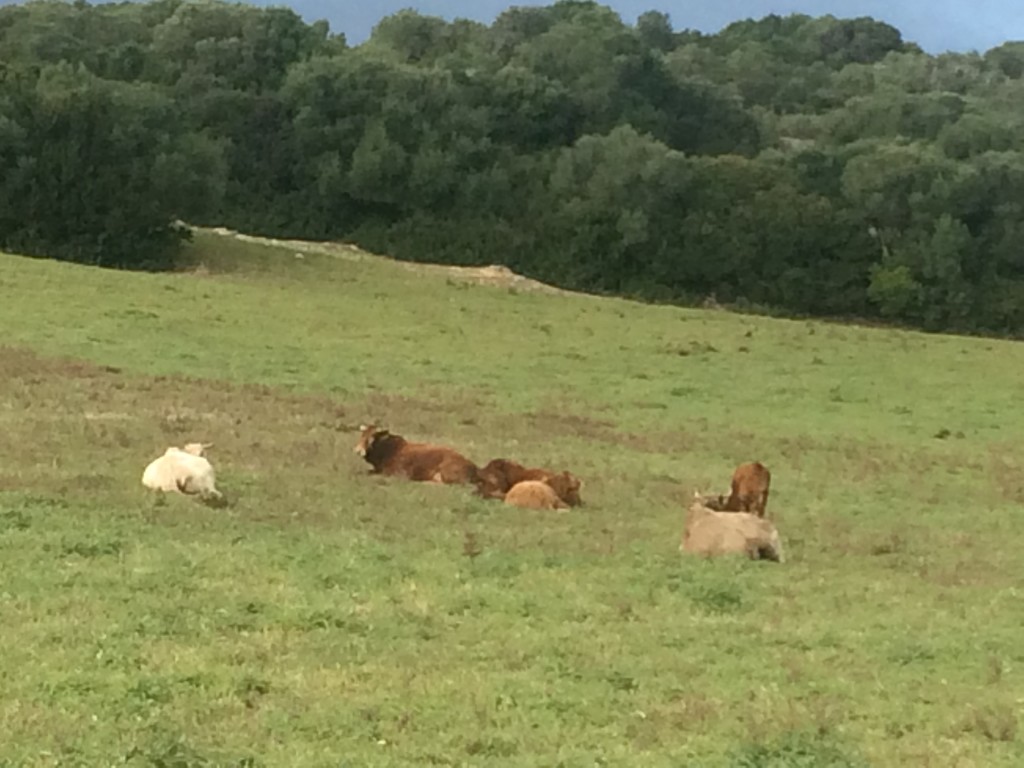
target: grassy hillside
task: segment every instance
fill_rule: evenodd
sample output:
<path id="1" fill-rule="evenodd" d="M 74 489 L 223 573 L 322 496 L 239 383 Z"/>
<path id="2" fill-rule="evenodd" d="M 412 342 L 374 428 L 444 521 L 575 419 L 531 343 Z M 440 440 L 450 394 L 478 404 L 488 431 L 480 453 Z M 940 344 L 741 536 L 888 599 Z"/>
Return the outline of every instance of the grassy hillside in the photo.
<path id="1" fill-rule="evenodd" d="M 0 765 L 215 765 L 1016 766 L 1024 763 L 1024 652 L 1020 645 L 1024 490 L 1019 344 L 758 318 L 468 284 L 455 277 L 351 253 L 303 253 L 202 232 L 194 245 L 195 274 L 125 274 L 7 256 L 0 261 L 0 593 Z M 408 437 L 453 444 L 481 463 L 497 455 L 574 471 L 584 478 L 587 507 L 564 514 L 514 512 L 456 489 L 373 479 L 352 449 L 357 424 L 373 417 Z M 769 512 L 779 521 L 790 563 L 696 562 L 677 553 L 684 506 L 694 487 L 725 490 L 734 464 L 757 457 L 774 471 Z M 231 508 L 215 511 L 178 497 L 154 505 L 138 483 L 143 466 L 167 444 L 206 439 Z"/>

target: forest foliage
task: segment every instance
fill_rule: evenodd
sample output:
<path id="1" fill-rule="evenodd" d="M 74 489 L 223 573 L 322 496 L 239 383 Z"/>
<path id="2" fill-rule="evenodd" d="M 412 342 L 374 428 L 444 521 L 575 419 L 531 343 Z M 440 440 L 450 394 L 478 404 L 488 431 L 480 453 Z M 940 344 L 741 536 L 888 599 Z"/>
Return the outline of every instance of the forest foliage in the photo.
<path id="1" fill-rule="evenodd" d="M 500 264 L 564 287 L 683 304 L 705 299 L 782 314 L 878 319 L 936 330 L 1021 334 L 1024 322 L 1024 41 L 984 52 L 927 54 L 891 26 L 868 18 L 776 16 L 734 23 L 715 35 L 674 29 L 667 14 L 650 10 L 631 25 L 598 3 L 566 0 L 544 7 L 512 7 L 488 25 L 403 11 L 381 20 L 366 43 L 351 47 L 324 22 L 308 24 L 291 10 L 200 0 L 95 5 L 39 0 L 0 9 L 0 248 L 99 265 L 149 269 L 170 267 L 185 229 L 176 222 L 222 225 L 262 235 L 346 240 L 405 259 L 461 264 Z"/>

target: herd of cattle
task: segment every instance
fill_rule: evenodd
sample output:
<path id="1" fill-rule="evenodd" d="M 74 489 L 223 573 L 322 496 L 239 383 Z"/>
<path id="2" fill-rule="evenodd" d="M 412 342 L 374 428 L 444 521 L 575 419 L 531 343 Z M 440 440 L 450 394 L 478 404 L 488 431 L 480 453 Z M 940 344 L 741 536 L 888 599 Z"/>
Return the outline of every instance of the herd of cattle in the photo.
<path id="1" fill-rule="evenodd" d="M 507 505 L 540 510 L 557 510 L 580 506 L 582 481 L 570 472 L 528 467 L 508 459 L 498 458 L 480 467 L 451 447 L 409 441 L 398 435 L 372 424 L 360 427 L 360 437 L 353 450 L 372 466 L 371 473 L 403 477 L 411 481 L 472 485 L 482 498 L 503 500 Z M 765 516 L 771 476 L 769 470 L 759 462 L 741 464 L 733 474 L 730 494 L 703 495 L 696 491 L 686 515 L 680 550 L 704 556 L 739 554 L 755 559 L 784 561 L 778 530 Z M 146 467 L 141 481 L 149 490 L 194 495 L 213 505 L 225 505 L 224 496 L 216 489 L 214 469 L 204 453 L 212 444 L 190 443 L 181 448 L 171 447 Z"/>

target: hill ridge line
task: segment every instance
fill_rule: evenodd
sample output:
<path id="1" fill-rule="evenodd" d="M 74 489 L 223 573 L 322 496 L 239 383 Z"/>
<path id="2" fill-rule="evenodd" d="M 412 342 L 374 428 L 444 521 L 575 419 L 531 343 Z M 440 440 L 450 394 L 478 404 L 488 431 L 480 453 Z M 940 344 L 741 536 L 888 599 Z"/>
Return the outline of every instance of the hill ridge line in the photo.
<path id="1" fill-rule="evenodd" d="M 558 295 L 586 296 L 593 298 L 604 298 L 593 294 L 567 290 L 518 274 L 506 266 L 497 264 L 479 267 L 447 265 L 428 262 L 412 262 L 369 252 L 353 244 L 337 241 L 316 241 L 297 239 L 282 239 L 250 235 L 225 227 L 210 228 L 187 225 L 190 230 L 207 232 L 218 236 L 230 237 L 244 242 L 299 251 L 296 256 L 301 257 L 302 253 L 314 253 L 354 262 L 380 260 L 389 262 L 416 273 L 443 276 L 469 283 Z"/>

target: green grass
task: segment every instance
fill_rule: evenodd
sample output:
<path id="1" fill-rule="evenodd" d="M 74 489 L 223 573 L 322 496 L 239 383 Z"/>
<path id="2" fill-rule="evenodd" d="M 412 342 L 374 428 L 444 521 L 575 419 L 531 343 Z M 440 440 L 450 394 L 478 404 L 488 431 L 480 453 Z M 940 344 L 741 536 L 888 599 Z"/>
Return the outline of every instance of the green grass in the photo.
<path id="1" fill-rule="evenodd" d="M 841 767 L 854 766 L 1018 766 L 1024 764 L 1021 528 L 1024 346 L 1010 342 L 788 321 L 478 286 L 380 259 L 270 248 L 202 232 L 195 241 L 196 274 L 127 274 L 8 256 L 0 261 L 0 566 L 0 766 L 340 766 L 388 765 Z M 371 478 L 352 449 L 355 425 L 373 417 L 408 437 L 452 444 L 480 463 L 498 455 L 572 471 L 584 478 L 585 507 L 565 514 L 514 512 L 456 489 Z M 774 472 L 769 508 L 787 544 L 787 564 L 694 560 L 677 552 L 684 506 L 694 488 L 723 490 L 736 463 L 762 459 Z M 153 503 L 139 484 L 142 468 L 166 446 L 191 439 L 213 440 L 212 458 L 231 507 L 217 511 L 179 497 Z"/>

